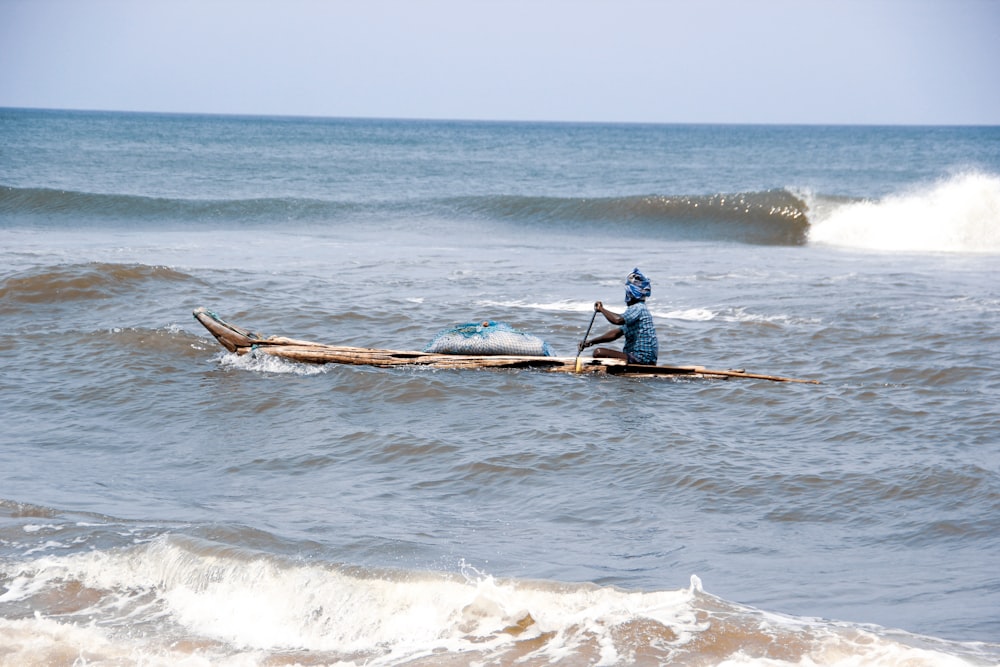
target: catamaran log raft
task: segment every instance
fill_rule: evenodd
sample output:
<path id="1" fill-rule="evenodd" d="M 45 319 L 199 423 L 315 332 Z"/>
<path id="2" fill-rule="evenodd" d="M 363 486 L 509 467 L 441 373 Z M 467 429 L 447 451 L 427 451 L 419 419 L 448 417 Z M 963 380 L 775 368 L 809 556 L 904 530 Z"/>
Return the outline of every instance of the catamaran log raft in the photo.
<path id="1" fill-rule="evenodd" d="M 406 366 L 424 366 L 443 369 L 531 369 L 554 372 L 600 374 L 627 377 L 652 376 L 668 377 L 743 378 L 785 382 L 819 384 L 817 380 L 800 379 L 747 372 L 740 370 L 718 370 L 697 366 L 655 366 L 628 364 L 622 360 L 601 358 L 500 355 L 469 355 L 337 346 L 277 336 L 264 336 L 228 323 L 204 307 L 193 310 L 193 316 L 229 351 L 240 355 L 261 353 L 302 363 L 323 364 L 329 363 L 383 367 Z"/>

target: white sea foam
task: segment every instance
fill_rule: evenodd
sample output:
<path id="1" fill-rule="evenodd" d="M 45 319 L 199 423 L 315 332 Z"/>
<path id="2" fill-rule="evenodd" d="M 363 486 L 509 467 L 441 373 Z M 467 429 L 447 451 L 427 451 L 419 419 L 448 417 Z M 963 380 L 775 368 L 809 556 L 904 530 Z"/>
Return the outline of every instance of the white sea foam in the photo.
<path id="1" fill-rule="evenodd" d="M 653 300 L 650 304 L 650 312 L 655 319 L 697 322 L 706 322 L 716 320 L 727 322 L 771 323 L 776 324 L 796 323 L 804 321 L 786 314 L 764 315 L 749 312 L 742 308 L 720 311 L 702 307 L 662 308 Z M 520 301 L 481 301 L 482 306 L 507 309 L 516 308 L 555 312 L 576 312 L 589 313 L 593 312 L 593 304 L 589 302 L 564 301 L 539 303 Z M 818 320 L 804 320 L 808 323 L 814 323 Z M 619 311 L 624 310 L 624 306 L 620 306 Z"/>
<path id="2" fill-rule="evenodd" d="M 911 667 L 970 664 L 960 657 L 925 647 L 917 648 L 871 628 L 764 613 L 704 594 L 700 578 L 693 576 L 687 589 L 643 592 L 585 584 L 500 580 L 466 565 L 459 574 L 348 569 L 331 564 L 294 561 L 186 538 L 164 537 L 136 548 L 45 557 L 18 565 L 0 602 L 30 602 L 37 610 L 33 618 L 0 619 L 0 654 L 24 665 L 138 659 L 144 664 L 270 664 L 273 657 L 288 651 L 305 651 L 328 664 L 392 665 L 434 656 L 466 656 L 468 662 L 542 664 L 559 660 L 599 665 L 630 664 L 638 653 L 654 652 L 661 660 L 709 658 L 726 665 L 907 665 Z M 782 660 L 760 651 L 759 643 L 781 647 Z M 144 632 L 114 632 L 113 627 L 145 627 Z M 98 626 L 84 621 L 96 613 L 105 620 Z M 55 600 L 56 609 L 45 609 L 45 600 Z M 61 597 L 74 607 L 68 614 Z"/>
<path id="3" fill-rule="evenodd" d="M 263 353 L 255 354 L 238 355 L 234 353 L 223 353 L 218 356 L 220 365 L 227 368 L 277 374 L 315 375 L 328 371 L 327 366 L 320 364 L 309 364 L 299 363 Z"/>
<path id="4" fill-rule="evenodd" d="M 809 239 L 811 243 L 883 251 L 922 252 L 1000 253 L 1000 176 L 981 173 L 965 173 L 924 187 L 874 200 L 835 205 L 814 202 L 811 206 Z"/>
<path id="5" fill-rule="evenodd" d="M 654 317 L 677 320 L 698 322 L 711 321 L 717 317 L 719 314 L 707 308 L 692 308 L 664 311 L 652 311 Z"/>
<path id="6" fill-rule="evenodd" d="M 61 526 L 46 525 L 32 524 L 27 524 L 22 527 L 23 532 L 33 533 L 38 532 L 44 530 L 57 530 L 61 529 Z"/>
<path id="7" fill-rule="evenodd" d="M 593 302 L 586 302 L 564 301 L 539 303 L 520 301 L 483 301 L 480 305 L 507 309 L 516 308 L 555 312 L 570 312 L 593 313 Z M 651 313 L 655 318 L 697 321 L 707 321 L 715 318 L 718 314 L 703 308 L 694 308 L 667 310 L 657 309 L 655 302 L 651 302 Z M 607 304 L 607 307 L 621 311 L 625 308 L 624 304 L 620 305 Z"/>

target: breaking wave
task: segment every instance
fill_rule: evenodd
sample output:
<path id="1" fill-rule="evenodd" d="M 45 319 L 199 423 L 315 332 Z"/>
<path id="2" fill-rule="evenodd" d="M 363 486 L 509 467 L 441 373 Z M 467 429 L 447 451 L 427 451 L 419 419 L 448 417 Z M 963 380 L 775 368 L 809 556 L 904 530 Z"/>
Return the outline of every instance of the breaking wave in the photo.
<path id="1" fill-rule="evenodd" d="M 810 243 L 878 251 L 924 252 L 1000 253 L 1000 176 L 982 173 L 964 173 L 944 180 L 879 199 L 844 202 L 816 200 L 811 205 L 811 225 L 808 236 Z"/>
<path id="2" fill-rule="evenodd" d="M 706 593 L 695 575 L 688 588 L 643 592 L 596 585 L 495 578 L 461 562 L 459 573 L 377 570 L 258 552 L 193 536 L 164 535 L 133 545 L 60 556 L 58 546 L 84 529 L 69 526 L 61 532 L 51 519 L 40 515 L 23 528 L 49 537 L 50 547 L 19 562 L 0 563 L 0 651 L 19 664 L 44 664 L 77 658 L 100 663 L 139 658 L 143 664 L 174 664 L 188 660 L 271 665 L 308 654 L 309 664 L 426 665 L 455 664 L 571 664 L 912 665 L 968 665 L 983 657 L 980 646 L 939 641 L 875 627 L 784 616 L 737 604 Z"/>
<path id="3" fill-rule="evenodd" d="M 733 242 L 768 245 L 825 245 L 877 251 L 1000 253 L 1000 175 L 971 172 L 876 199 L 860 199 L 782 189 L 755 192 L 696 195 L 645 195 L 589 198 L 516 195 L 480 195 L 435 199 L 369 201 L 364 203 L 297 198 L 209 200 L 165 198 L 0 186 L 0 219 L 33 224 L 64 224 L 66 220 L 104 224 L 156 222 L 180 226 L 306 224 L 338 225 L 433 218 L 461 222 L 472 220 L 529 226 L 538 230 L 575 226 L 601 226 L 610 232 L 682 240 Z"/>

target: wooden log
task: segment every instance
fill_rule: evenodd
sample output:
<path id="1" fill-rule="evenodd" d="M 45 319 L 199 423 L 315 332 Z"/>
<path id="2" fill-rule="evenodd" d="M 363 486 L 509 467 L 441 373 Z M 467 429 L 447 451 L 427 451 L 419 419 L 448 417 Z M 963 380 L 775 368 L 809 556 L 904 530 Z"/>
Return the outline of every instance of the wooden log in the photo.
<path id="1" fill-rule="evenodd" d="M 264 345 L 253 348 L 253 351 L 306 363 L 332 363 L 384 367 L 407 366 L 422 366 L 446 369 L 473 369 L 482 368 L 505 369 L 533 369 L 560 372 L 576 372 L 576 358 L 488 355 L 458 355 L 427 353 L 415 351 L 387 350 L 318 345 L 312 346 L 284 345 Z M 624 369 L 625 363 L 615 360 L 581 360 L 581 372 L 606 372 L 613 361 Z"/>
<path id="2" fill-rule="evenodd" d="M 703 376 L 744 378 L 751 379 L 760 379 L 777 382 L 782 382 L 816 384 L 822 384 L 817 380 L 795 378 L 747 372 L 742 370 L 724 370 L 710 369 L 703 366 L 645 366 L 627 365 L 623 373 L 633 375 L 653 374 L 652 375 L 673 373 L 678 374 L 697 374 Z M 609 373 L 616 372 L 609 369 Z"/>

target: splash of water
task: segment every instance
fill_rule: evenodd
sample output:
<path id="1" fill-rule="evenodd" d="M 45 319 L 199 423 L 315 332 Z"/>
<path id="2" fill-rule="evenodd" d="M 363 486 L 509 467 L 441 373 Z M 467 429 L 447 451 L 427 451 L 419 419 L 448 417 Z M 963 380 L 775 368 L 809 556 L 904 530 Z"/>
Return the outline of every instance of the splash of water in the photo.
<path id="1" fill-rule="evenodd" d="M 982 173 L 964 173 L 927 186 L 880 199 L 848 203 L 818 210 L 814 214 L 809 235 L 810 243 L 882 251 L 919 252 L 1000 253 L 1000 176 Z"/>

